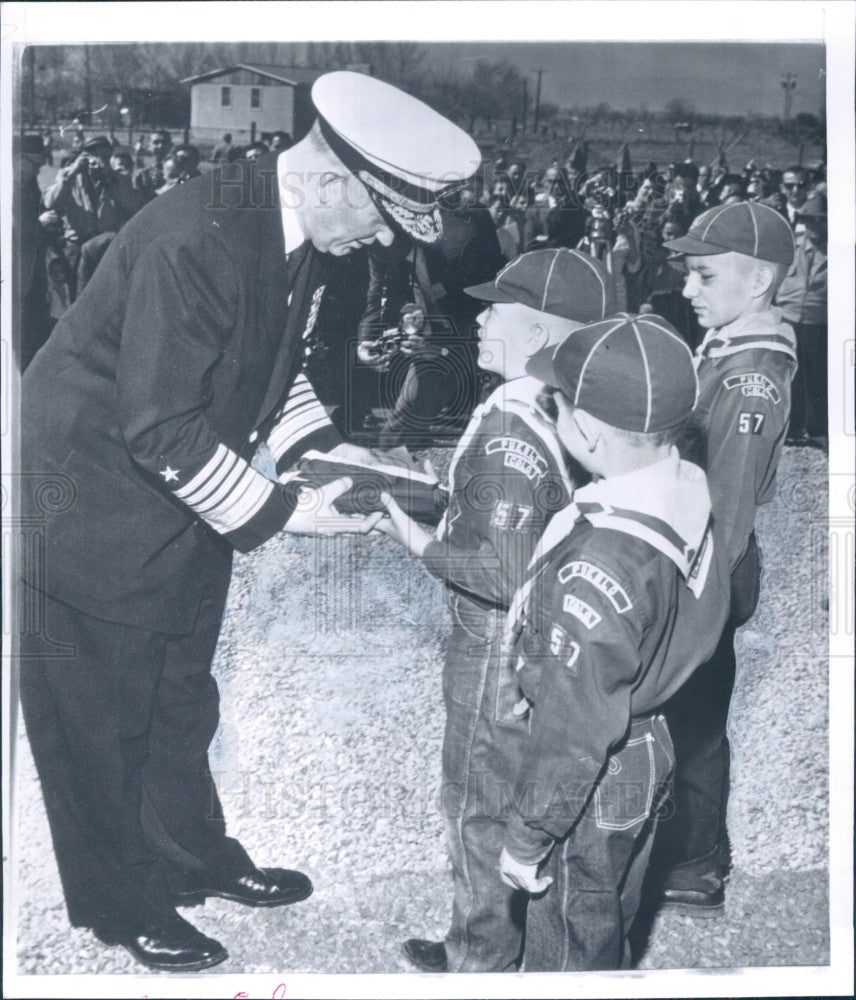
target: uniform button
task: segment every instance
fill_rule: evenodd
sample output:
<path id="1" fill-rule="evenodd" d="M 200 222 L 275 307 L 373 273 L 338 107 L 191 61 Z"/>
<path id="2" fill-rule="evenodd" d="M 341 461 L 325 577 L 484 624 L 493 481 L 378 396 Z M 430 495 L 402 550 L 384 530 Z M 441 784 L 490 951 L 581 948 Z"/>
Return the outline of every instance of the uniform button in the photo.
<path id="1" fill-rule="evenodd" d="M 249 443 L 255 443 L 258 439 L 258 431 L 254 430 L 249 436 Z"/>

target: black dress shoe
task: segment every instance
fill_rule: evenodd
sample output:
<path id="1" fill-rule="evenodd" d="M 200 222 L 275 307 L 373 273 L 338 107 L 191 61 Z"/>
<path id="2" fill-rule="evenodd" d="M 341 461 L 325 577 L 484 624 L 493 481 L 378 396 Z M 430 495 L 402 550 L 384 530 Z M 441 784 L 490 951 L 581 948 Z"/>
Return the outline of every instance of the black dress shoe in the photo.
<path id="1" fill-rule="evenodd" d="M 717 888 L 709 892 L 693 889 L 682 889 L 666 888 L 663 892 L 661 908 L 676 911 L 703 918 L 716 917 L 724 911 L 724 888 L 721 883 Z"/>
<path id="2" fill-rule="evenodd" d="M 662 893 L 662 909 L 670 909 L 700 917 L 716 917 L 724 911 L 724 882 L 721 872 L 718 853 L 715 851 L 707 858 L 679 865 L 672 869 L 666 878 Z"/>
<path id="3" fill-rule="evenodd" d="M 228 958 L 227 950 L 217 941 L 206 936 L 176 913 L 165 925 L 152 927 L 135 934 L 120 935 L 95 933 L 105 943 L 123 946 L 138 962 L 149 968 L 164 971 L 187 972 L 197 971 L 217 965 Z"/>
<path id="4" fill-rule="evenodd" d="M 300 872 L 278 868 L 258 868 L 245 875 L 219 878 L 207 878 L 203 876 L 197 881 L 188 881 L 172 890 L 176 905 L 193 904 L 211 895 L 255 907 L 273 907 L 291 904 L 304 900 L 313 892 L 313 886 L 308 877 Z"/>
<path id="5" fill-rule="evenodd" d="M 421 939 L 409 939 L 402 944 L 403 954 L 413 965 L 422 970 L 431 973 L 444 973 L 448 971 L 447 953 L 443 942 L 437 942 Z"/>

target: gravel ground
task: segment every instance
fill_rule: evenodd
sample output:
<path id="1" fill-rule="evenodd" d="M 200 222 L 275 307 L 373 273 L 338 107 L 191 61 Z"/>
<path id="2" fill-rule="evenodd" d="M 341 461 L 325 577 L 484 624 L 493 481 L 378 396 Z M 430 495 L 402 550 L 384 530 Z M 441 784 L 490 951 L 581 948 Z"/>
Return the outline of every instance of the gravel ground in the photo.
<path id="1" fill-rule="evenodd" d="M 238 836 L 258 863 L 302 868 L 315 881 L 315 893 L 307 902 L 284 910 L 253 911 L 217 899 L 186 913 L 200 928 L 226 943 L 231 957 L 217 972 L 409 972 L 397 948 L 405 936 L 442 937 L 452 896 L 436 797 L 443 716 L 440 679 L 445 617 L 442 587 L 385 538 L 315 540 L 285 537 L 236 560 L 233 585 L 215 667 L 222 694 L 222 724 L 211 754 L 232 835 Z M 707 968 L 827 964 L 829 960 L 827 782 L 826 460 L 814 449 L 785 449 L 778 497 L 759 517 L 758 529 L 766 562 L 760 611 L 740 635 L 740 668 L 730 721 L 735 762 L 730 821 L 734 863 L 724 916 L 707 922 L 668 912 L 643 919 L 637 929 L 641 969 Z M 141 970 L 121 949 L 103 947 L 85 931 L 69 930 L 35 774 L 25 739 L 19 740 L 19 973 L 136 973 Z"/>

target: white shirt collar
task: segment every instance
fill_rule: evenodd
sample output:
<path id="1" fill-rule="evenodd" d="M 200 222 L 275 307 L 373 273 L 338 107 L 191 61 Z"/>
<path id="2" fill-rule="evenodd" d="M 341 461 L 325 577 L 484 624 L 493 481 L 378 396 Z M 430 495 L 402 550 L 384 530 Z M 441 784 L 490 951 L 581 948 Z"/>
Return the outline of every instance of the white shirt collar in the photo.
<path id="1" fill-rule="evenodd" d="M 655 517 L 666 523 L 678 534 L 696 547 L 707 525 L 711 507 L 706 476 L 698 466 L 680 459 L 678 449 L 673 445 L 667 457 L 654 464 L 634 471 L 597 480 L 578 490 L 574 498 L 575 502 L 594 502 Z"/>
<path id="2" fill-rule="evenodd" d="M 280 195 L 281 210 L 285 249 L 287 256 L 299 247 L 306 241 L 306 237 L 302 230 L 296 209 L 286 204 Z M 278 189 L 280 193 L 290 187 L 288 180 L 289 171 L 287 161 L 288 151 L 284 151 L 277 159 L 277 173 Z"/>
<path id="3" fill-rule="evenodd" d="M 514 399 L 532 406 L 537 406 L 537 397 L 543 388 L 543 383 L 529 375 L 525 375 L 520 377 L 508 380 L 500 384 L 487 399 L 484 405 L 486 411 L 493 405 L 500 405 L 505 399 Z"/>
<path id="4" fill-rule="evenodd" d="M 711 506 L 706 476 L 700 468 L 681 459 L 674 445 L 666 459 L 642 469 L 596 481 L 576 491 L 573 502 L 550 520 L 530 562 L 530 569 L 546 553 L 570 533 L 581 513 L 596 527 L 611 528 L 647 541 L 673 561 L 684 576 L 688 577 L 703 540 L 710 516 Z M 665 530 L 649 520 L 653 517 L 663 523 Z"/>

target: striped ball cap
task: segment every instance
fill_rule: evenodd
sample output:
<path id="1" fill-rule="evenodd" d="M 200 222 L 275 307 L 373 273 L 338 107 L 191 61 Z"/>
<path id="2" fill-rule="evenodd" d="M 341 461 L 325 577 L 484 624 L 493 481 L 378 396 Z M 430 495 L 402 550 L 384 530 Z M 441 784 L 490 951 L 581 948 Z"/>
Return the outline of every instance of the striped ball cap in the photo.
<path id="1" fill-rule="evenodd" d="M 766 261 L 790 265 L 794 256 L 794 241 L 789 222 L 773 208 L 756 202 L 741 202 L 713 207 L 695 219 L 686 235 L 663 244 L 669 249 L 685 255 L 704 256 L 735 252 Z"/>
<path id="2" fill-rule="evenodd" d="M 604 320 L 583 326 L 568 335 L 558 346 L 547 347 L 532 357 L 527 365 L 528 373 L 561 391 L 571 405 L 581 408 L 612 426 L 635 432 L 654 433 L 680 425 L 694 408 L 698 392 L 698 382 L 689 347 L 666 320 L 654 314 L 638 315 L 619 313 Z"/>
<path id="3" fill-rule="evenodd" d="M 585 323 L 601 319 L 615 310 L 614 283 L 601 262 L 582 252 L 570 249 L 546 249 L 533 251 L 520 255 L 503 268 L 492 282 L 466 287 L 465 292 L 475 298 L 498 303 L 520 303 L 542 312 Z"/>

